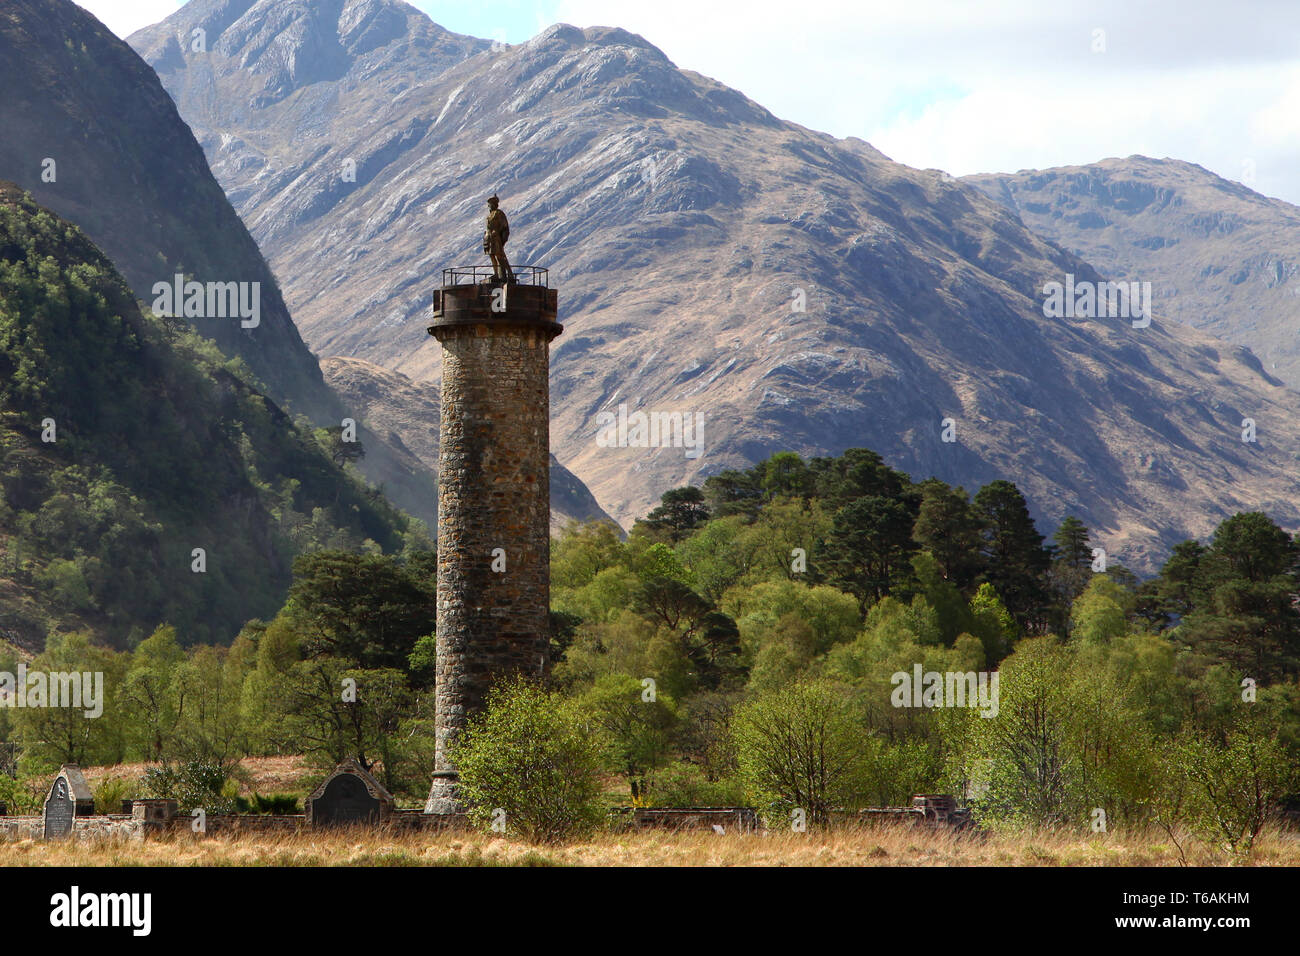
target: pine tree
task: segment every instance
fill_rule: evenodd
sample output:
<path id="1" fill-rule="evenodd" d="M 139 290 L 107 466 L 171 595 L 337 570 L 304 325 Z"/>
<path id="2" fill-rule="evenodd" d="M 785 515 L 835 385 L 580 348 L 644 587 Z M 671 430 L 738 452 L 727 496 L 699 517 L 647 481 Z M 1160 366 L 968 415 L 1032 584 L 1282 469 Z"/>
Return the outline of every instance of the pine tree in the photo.
<path id="1" fill-rule="evenodd" d="M 969 589 L 979 572 L 980 522 L 971 506 L 967 493 L 960 487 L 954 489 L 938 479 L 931 478 L 919 485 L 921 496 L 913 537 L 917 544 L 935 557 L 944 578 L 963 591 Z"/>
<path id="2" fill-rule="evenodd" d="M 985 578 L 992 583 L 1019 625 L 1024 629 L 1041 630 L 1047 622 L 1051 609 L 1045 579 L 1050 563 L 1050 554 L 1043 545 L 1044 538 L 1036 529 L 1023 495 L 1012 482 L 997 480 L 980 489 L 974 500 L 974 507 L 983 523 L 984 555 L 986 563 Z"/>

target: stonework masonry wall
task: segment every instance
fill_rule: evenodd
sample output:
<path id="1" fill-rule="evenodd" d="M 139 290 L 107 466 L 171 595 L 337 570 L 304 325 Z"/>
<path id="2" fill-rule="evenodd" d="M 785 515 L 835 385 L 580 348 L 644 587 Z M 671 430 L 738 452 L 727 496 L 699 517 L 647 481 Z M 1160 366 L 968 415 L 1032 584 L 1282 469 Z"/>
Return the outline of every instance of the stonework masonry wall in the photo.
<path id="1" fill-rule="evenodd" d="M 468 717 L 481 708 L 493 682 L 510 673 L 545 674 L 549 642 L 549 345 L 555 326 L 549 323 L 470 324 L 435 329 L 443 350 L 442 406 L 440 438 L 437 609 L 436 770 L 453 771 L 447 751 Z M 436 777 L 428 808 L 431 813 L 453 813 L 461 810 L 450 779 L 441 789 Z"/>
<path id="2" fill-rule="evenodd" d="M 193 834 L 193 818 L 186 812 L 164 821 L 155 822 L 125 815 L 99 815 L 76 818 L 71 838 L 77 841 L 101 839 L 119 839 L 136 840 L 166 836 L 170 834 Z M 304 815 L 210 815 L 206 817 L 203 836 L 211 837 L 220 834 L 288 834 L 312 830 Z M 442 818 L 428 814 L 421 810 L 397 810 L 381 825 L 357 825 L 369 831 L 396 833 L 439 830 L 458 821 L 456 817 Z M 39 815 L 0 817 L 0 842 L 44 839 L 44 817 Z"/>

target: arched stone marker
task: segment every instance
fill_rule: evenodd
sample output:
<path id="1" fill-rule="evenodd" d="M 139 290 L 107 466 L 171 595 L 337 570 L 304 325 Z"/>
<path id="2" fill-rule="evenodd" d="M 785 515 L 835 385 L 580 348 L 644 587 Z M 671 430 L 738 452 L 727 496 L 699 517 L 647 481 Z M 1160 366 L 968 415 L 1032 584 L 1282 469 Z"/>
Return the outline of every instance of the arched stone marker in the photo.
<path id="1" fill-rule="evenodd" d="M 385 822 L 391 815 L 395 805 L 394 797 L 372 775 L 362 768 L 355 759 L 348 758 L 307 797 L 306 812 L 308 823 L 313 827 L 344 826 L 352 824 L 377 824 Z"/>
<path id="2" fill-rule="evenodd" d="M 70 836 L 74 828 L 75 816 L 92 816 L 94 812 L 93 795 L 77 764 L 69 764 L 63 766 L 53 782 L 44 804 L 44 824 L 43 835 L 45 839 L 58 839 Z"/>

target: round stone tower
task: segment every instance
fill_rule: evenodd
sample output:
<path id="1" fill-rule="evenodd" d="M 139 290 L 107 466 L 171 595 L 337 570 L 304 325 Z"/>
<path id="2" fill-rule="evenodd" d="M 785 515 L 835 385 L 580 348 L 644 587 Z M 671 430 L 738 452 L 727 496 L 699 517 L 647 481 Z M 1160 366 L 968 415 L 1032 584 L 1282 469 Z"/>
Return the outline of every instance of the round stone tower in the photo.
<path id="1" fill-rule="evenodd" d="M 442 346 L 436 643 L 436 767 L 425 812 L 454 816 L 465 811 L 449 750 L 468 718 L 481 709 L 494 681 L 513 672 L 540 676 L 546 672 L 549 643 L 549 343 L 564 330 L 556 321 L 557 297 L 543 268 L 513 269 L 517 281 L 508 285 L 492 279 L 490 270 L 471 268 L 444 270 L 442 288 L 435 293 L 432 333 Z"/>

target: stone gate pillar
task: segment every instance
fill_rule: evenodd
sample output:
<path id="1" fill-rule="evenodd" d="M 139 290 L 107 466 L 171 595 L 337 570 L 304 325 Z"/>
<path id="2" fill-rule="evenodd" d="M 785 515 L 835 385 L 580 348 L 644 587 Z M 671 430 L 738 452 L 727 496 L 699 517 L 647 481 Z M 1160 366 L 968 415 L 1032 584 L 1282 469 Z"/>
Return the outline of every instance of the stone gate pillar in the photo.
<path id="1" fill-rule="evenodd" d="M 436 768 L 425 812 L 450 816 L 464 812 L 449 749 L 469 717 L 479 711 L 494 681 L 515 672 L 538 676 L 546 672 L 549 643 L 549 343 L 564 330 L 557 322 L 557 292 L 548 287 L 546 270 L 528 267 L 514 270 L 520 282 L 509 285 L 496 284 L 479 268 L 445 270 L 442 289 L 435 293 L 432 333 L 442 346 L 436 644 Z"/>

